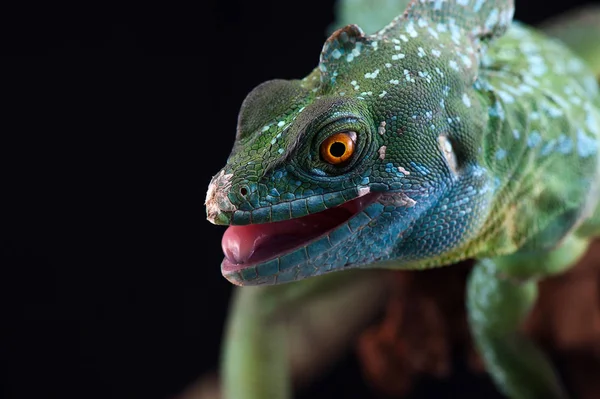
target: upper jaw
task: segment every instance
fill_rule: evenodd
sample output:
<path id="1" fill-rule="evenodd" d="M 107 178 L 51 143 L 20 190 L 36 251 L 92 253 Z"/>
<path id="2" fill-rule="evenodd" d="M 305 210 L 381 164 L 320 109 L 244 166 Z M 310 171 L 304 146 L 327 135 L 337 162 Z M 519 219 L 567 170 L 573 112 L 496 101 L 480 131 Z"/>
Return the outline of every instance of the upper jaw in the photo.
<path id="1" fill-rule="evenodd" d="M 340 210 L 332 210 L 338 213 L 337 217 L 342 217 L 338 223 L 332 226 L 335 221 L 331 220 L 315 227 L 324 229 L 320 231 L 311 231 L 304 241 L 297 241 L 295 246 L 279 252 L 273 251 L 270 257 L 259 257 L 254 261 L 251 255 L 247 263 L 237 264 L 227 257 L 222 261 L 221 269 L 224 276 L 231 282 L 238 285 L 276 284 L 300 279 L 314 275 L 321 274 L 334 268 L 343 266 L 348 262 L 341 259 L 335 261 L 327 260 L 328 254 L 340 246 L 347 245 L 352 236 L 356 234 L 379 216 L 383 210 L 383 206 L 377 202 L 380 194 L 372 193 L 348 202 L 341 206 L 352 212 L 344 218 Z M 285 234 L 286 223 L 292 228 L 299 228 L 304 219 L 315 219 L 319 217 L 327 217 L 328 210 L 321 215 L 317 214 L 304 218 L 297 219 L 277 226 L 264 225 L 268 229 L 274 229 L 275 234 Z M 244 228 L 260 228 L 257 226 L 245 226 Z"/>

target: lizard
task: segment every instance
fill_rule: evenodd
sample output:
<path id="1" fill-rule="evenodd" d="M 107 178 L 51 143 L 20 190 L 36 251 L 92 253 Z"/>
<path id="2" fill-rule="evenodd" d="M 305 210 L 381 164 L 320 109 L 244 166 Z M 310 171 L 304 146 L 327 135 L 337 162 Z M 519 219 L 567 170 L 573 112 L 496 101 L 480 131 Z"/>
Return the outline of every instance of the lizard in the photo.
<path id="1" fill-rule="evenodd" d="M 292 352 L 310 357 L 317 351 L 319 338 L 307 337 L 298 320 L 309 322 L 332 336 L 337 334 L 335 319 L 358 311 L 362 303 L 376 297 L 385 282 L 375 277 L 378 270 L 419 270 L 450 265 L 465 259 L 476 259 L 467 284 L 466 303 L 469 324 L 478 352 L 498 389 L 510 399 L 565 398 L 569 396 L 547 356 L 518 329 L 535 302 L 539 280 L 565 271 L 579 260 L 594 237 L 600 235 L 599 174 L 600 112 L 599 67 L 597 43 L 575 53 L 566 44 L 514 19 L 514 0 L 437 0 L 385 1 L 387 8 L 402 7 L 397 17 L 367 34 L 351 19 L 370 21 L 369 16 L 343 12 L 368 3 L 348 0 L 339 18 L 346 23 L 324 42 L 317 67 L 301 80 L 269 80 L 252 90 L 241 105 L 234 145 L 225 166 L 211 179 L 205 202 L 208 221 L 228 227 L 223 236 L 221 273 L 236 287 L 224 342 L 222 376 L 226 399 L 291 398 Z M 318 302 L 328 296 L 344 299 Z"/>

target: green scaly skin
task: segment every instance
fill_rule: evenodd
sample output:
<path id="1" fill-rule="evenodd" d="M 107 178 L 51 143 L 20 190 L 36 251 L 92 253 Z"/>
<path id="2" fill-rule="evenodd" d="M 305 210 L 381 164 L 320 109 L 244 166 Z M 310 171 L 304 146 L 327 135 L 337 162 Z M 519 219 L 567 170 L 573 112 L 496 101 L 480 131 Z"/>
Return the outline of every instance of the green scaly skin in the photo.
<path id="1" fill-rule="evenodd" d="M 568 398 L 546 357 L 517 330 L 536 299 L 537 280 L 567 270 L 586 250 L 589 240 L 600 233 L 600 209 L 598 204 L 600 121 L 600 95 L 594 71 L 562 43 L 512 20 L 514 2 L 497 0 L 418 0 L 405 4 L 407 10 L 382 29 L 368 36 L 354 24 L 336 31 L 325 43 L 318 68 L 301 81 L 268 81 L 250 93 L 241 108 L 235 145 L 225 167 L 213 178 L 206 199 L 208 220 L 219 225 L 241 225 L 282 221 L 324 211 L 363 196 L 367 206 L 343 224 L 312 241 L 260 263 L 232 267 L 224 261 L 222 274 L 234 284 L 248 286 L 239 290 L 229 324 L 223 360 L 224 389 L 226 398 L 290 398 L 289 348 L 299 339 L 288 325 L 304 303 L 345 284 L 336 271 L 354 269 L 423 269 L 451 264 L 470 257 L 478 260 L 468 283 L 467 303 L 470 326 L 481 356 L 499 389 L 511 398 Z M 357 144 L 351 159 L 340 167 L 327 163 L 319 153 L 320 144 L 334 133 L 355 131 Z M 339 8 L 344 22 L 360 2 L 349 0 Z M 600 49 L 586 49 L 591 54 L 600 54 Z M 360 279 L 360 273 L 351 273 L 352 278 Z M 394 4 L 382 0 L 390 10 Z M 586 61 L 597 57 L 582 55 Z"/>

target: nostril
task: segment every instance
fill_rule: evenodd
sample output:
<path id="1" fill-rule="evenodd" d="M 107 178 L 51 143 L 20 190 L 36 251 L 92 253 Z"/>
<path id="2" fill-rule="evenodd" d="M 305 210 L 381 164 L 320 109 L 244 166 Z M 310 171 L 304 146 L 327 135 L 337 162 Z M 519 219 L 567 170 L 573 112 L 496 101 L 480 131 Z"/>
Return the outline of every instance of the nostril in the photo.
<path id="1" fill-rule="evenodd" d="M 248 189 L 246 187 L 242 187 L 240 190 L 240 194 L 245 197 L 248 193 Z"/>

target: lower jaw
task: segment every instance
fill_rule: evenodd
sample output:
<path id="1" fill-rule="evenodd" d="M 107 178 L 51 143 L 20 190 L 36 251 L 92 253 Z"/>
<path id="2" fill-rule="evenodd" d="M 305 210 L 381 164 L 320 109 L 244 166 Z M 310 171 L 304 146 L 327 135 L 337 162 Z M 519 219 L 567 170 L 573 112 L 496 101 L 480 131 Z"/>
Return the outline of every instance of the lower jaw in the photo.
<path id="1" fill-rule="evenodd" d="M 221 270 L 224 275 L 228 275 L 234 273 L 242 271 L 242 270 L 250 268 L 259 264 L 237 264 L 233 263 L 230 261 L 225 257 L 222 262 L 221 265 Z"/>

